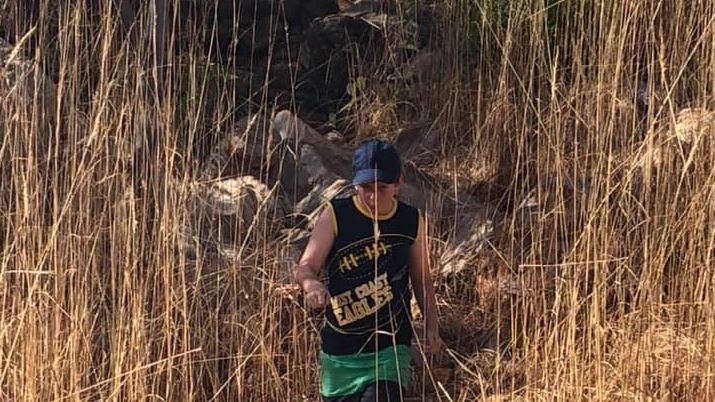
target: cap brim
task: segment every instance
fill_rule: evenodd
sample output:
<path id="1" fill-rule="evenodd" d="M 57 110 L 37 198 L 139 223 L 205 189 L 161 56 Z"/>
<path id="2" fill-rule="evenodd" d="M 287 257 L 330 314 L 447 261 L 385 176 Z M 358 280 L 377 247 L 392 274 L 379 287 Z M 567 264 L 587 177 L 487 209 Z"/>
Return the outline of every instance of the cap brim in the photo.
<path id="1" fill-rule="evenodd" d="M 398 179 L 396 177 L 392 177 L 382 170 L 378 169 L 364 169 L 356 172 L 353 177 L 352 184 L 357 185 L 373 182 L 391 183 L 395 183 Z"/>

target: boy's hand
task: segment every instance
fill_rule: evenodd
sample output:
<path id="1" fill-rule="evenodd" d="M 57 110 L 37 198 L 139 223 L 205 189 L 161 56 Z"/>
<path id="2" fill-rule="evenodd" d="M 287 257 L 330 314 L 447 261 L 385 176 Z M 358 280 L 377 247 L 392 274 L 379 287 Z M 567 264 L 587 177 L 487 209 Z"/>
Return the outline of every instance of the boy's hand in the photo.
<path id="1" fill-rule="evenodd" d="M 303 284 L 303 288 L 306 295 L 306 300 L 309 306 L 313 309 L 324 309 L 327 305 L 330 295 L 327 289 L 323 283 L 317 280 L 306 280 Z"/>

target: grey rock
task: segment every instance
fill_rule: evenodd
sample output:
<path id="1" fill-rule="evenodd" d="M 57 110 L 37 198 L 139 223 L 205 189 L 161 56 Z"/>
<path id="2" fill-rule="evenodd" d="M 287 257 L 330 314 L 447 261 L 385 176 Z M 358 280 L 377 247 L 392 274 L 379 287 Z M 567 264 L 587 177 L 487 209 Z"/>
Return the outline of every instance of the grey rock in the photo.
<path id="1" fill-rule="evenodd" d="M 456 201 L 445 206 L 443 210 L 452 214 L 454 218 L 454 226 L 448 230 L 450 234 L 446 244 L 445 251 L 440 258 L 440 265 L 435 269 L 442 277 L 459 273 L 471 267 L 475 258 L 495 236 L 501 225 L 501 219 L 494 206 L 482 203 L 467 195 L 463 195 Z"/>
<path id="2" fill-rule="evenodd" d="M 350 172 L 351 151 L 328 140 L 292 113 L 287 111 L 281 111 L 273 118 L 273 128 L 275 132 L 282 140 L 288 152 L 284 153 L 281 172 L 283 188 L 287 199 L 292 201 L 295 205 L 293 213 L 299 216 L 312 217 L 316 211 L 324 202 L 337 195 L 346 195 L 349 191 L 348 181 Z"/>
<path id="3" fill-rule="evenodd" d="M 280 139 L 272 135 L 271 122 L 264 114 L 253 114 L 239 120 L 232 128 L 215 146 L 200 168 L 200 179 L 205 181 L 223 177 L 250 175 L 267 180 L 268 184 L 272 185 L 277 176 L 275 164 L 271 159 Z"/>
<path id="4" fill-rule="evenodd" d="M 677 139 L 683 143 L 691 144 L 705 136 L 711 137 L 715 132 L 715 112 L 700 108 L 686 108 L 681 110 L 676 114 L 674 124 L 672 129 Z"/>
<path id="5" fill-rule="evenodd" d="M 191 258 L 209 255 L 214 260 L 229 262 L 238 258 L 246 248 L 251 246 L 254 238 L 263 235 L 266 225 L 270 228 L 277 228 L 283 216 L 279 198 L 275 191 L 251 176 L 242 176 L 207 183 L 197 182 L 190 185 L 187 203 L 187 220 L 182 232 L 180 247 Z M 271 229 L 266 233 L 272 233 Z"/>

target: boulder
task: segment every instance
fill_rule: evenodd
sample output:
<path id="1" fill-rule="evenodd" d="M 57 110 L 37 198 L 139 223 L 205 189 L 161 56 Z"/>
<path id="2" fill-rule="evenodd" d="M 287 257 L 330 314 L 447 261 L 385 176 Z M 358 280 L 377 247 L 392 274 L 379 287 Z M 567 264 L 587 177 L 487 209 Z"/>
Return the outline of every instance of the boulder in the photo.
<path id="1" fill-rule="evenodd" d="M 274 191 L 252 176 L 242 176 L 206 183 L 191 183 L 187 203 L 187 220 L 182 233 L 181 247 L 189 258 L 210 257 L 215 261 L 232 261 L 238 257 L 245 248 L 253 244 L 251 240 L 266 233 L 272 233 L 280 226 L 283 213 L 279 198 Z"/>
<path id="2" fill-rule="evenodd" d="M 444 212 L 451 211 L 454 218 L 453 230 L 450 230 L 444 253 L 440 258 L 440 265 L 434 270 L 442 276 L 452 275 L 474 266 L 473 262 L 477 256 L 494 237 L 499 227 L 501 220 L 495 207 L 482 203 L 470 196 L 464 195 L 459 198 L 459 202 L 453 201 L 444 208 Z"/>
<path id="3" fill-rule="evenodd" d="M 205 181 L 223 177 L 240 176 L 249 175 L 267 180 L 268 185 L 272 185 L 277 177 L 277 164 L 271 159 L 279 139 L 272 134 L 270 119 L 264 114 L 252 114 L 239 120 L 226 135 L 221 138 L 213 148 L 206 160 L 202 162 L 200 169 L 200 179 Z"/>
<path id="4" fill-rule="evenodd" d="M 350 189 L 348 181 L 350 174 L 351 151 L 326 139 L 292 113 L 287 111 L 281 111 L 273 118 L 273 128 L 275 132 L 283 141 L 286 148 L 282 163 L 282 184 L 285 198 L 294 205 L 293 212 L 296 216 L 312 218 L 318 211 L 319 207 L 333 197 L 339 195 L 347 195 Z"/>
<path id="5" fill-rule="evenodd" d="M 681 110 L 676 114 L 674 123 L 672 129 L 676 137 L 681 143 L 690 144 L 700 140 L 704 136 L 708 138 L 715 134 L 715 112 L 700 108 L 686 108 Z"/>
<path id="6" fill-rule="evenodd" d="M 333 0 L 283 0 L 283 7 L 286 19 L 289 23 L 293 31 L 301 31 L 307 28 L 314 19 L 323 17 L 340 12 L 337 2 Z"/>
<path id="7" fill-rule="evenodd" d="M 301 45 L 301 59 L 303 63 L 300 76 L 305 85 L 310 85 L 316 92 L 317 96 L 321 101 L 318 105 L 327 112 L 337 112 L 344 101 L 348 84 L 351 76 L 350 68 L 358 59 L 361 63 L 378 61 L 382 53 L 383 39 L 379 29 L 363 19 L 342 14 L 333 14 L 313 20 L 304 35 L 304 39 Z"/>

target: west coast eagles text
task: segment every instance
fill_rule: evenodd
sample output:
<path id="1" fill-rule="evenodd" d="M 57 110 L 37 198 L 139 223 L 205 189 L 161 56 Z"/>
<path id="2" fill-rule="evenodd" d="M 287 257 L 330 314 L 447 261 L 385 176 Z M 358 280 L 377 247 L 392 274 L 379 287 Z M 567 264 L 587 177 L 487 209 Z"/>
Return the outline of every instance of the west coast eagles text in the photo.
<path id="1" fill-rule="evenodd" d="M 392 289 L 388 282 L 386 272 L 371 280 L 352 289 L 334 296 L 330 299 L 333 312 L 340 326 L 346 325 L 373 314 L 379 310 L 393 299 Z"/>

